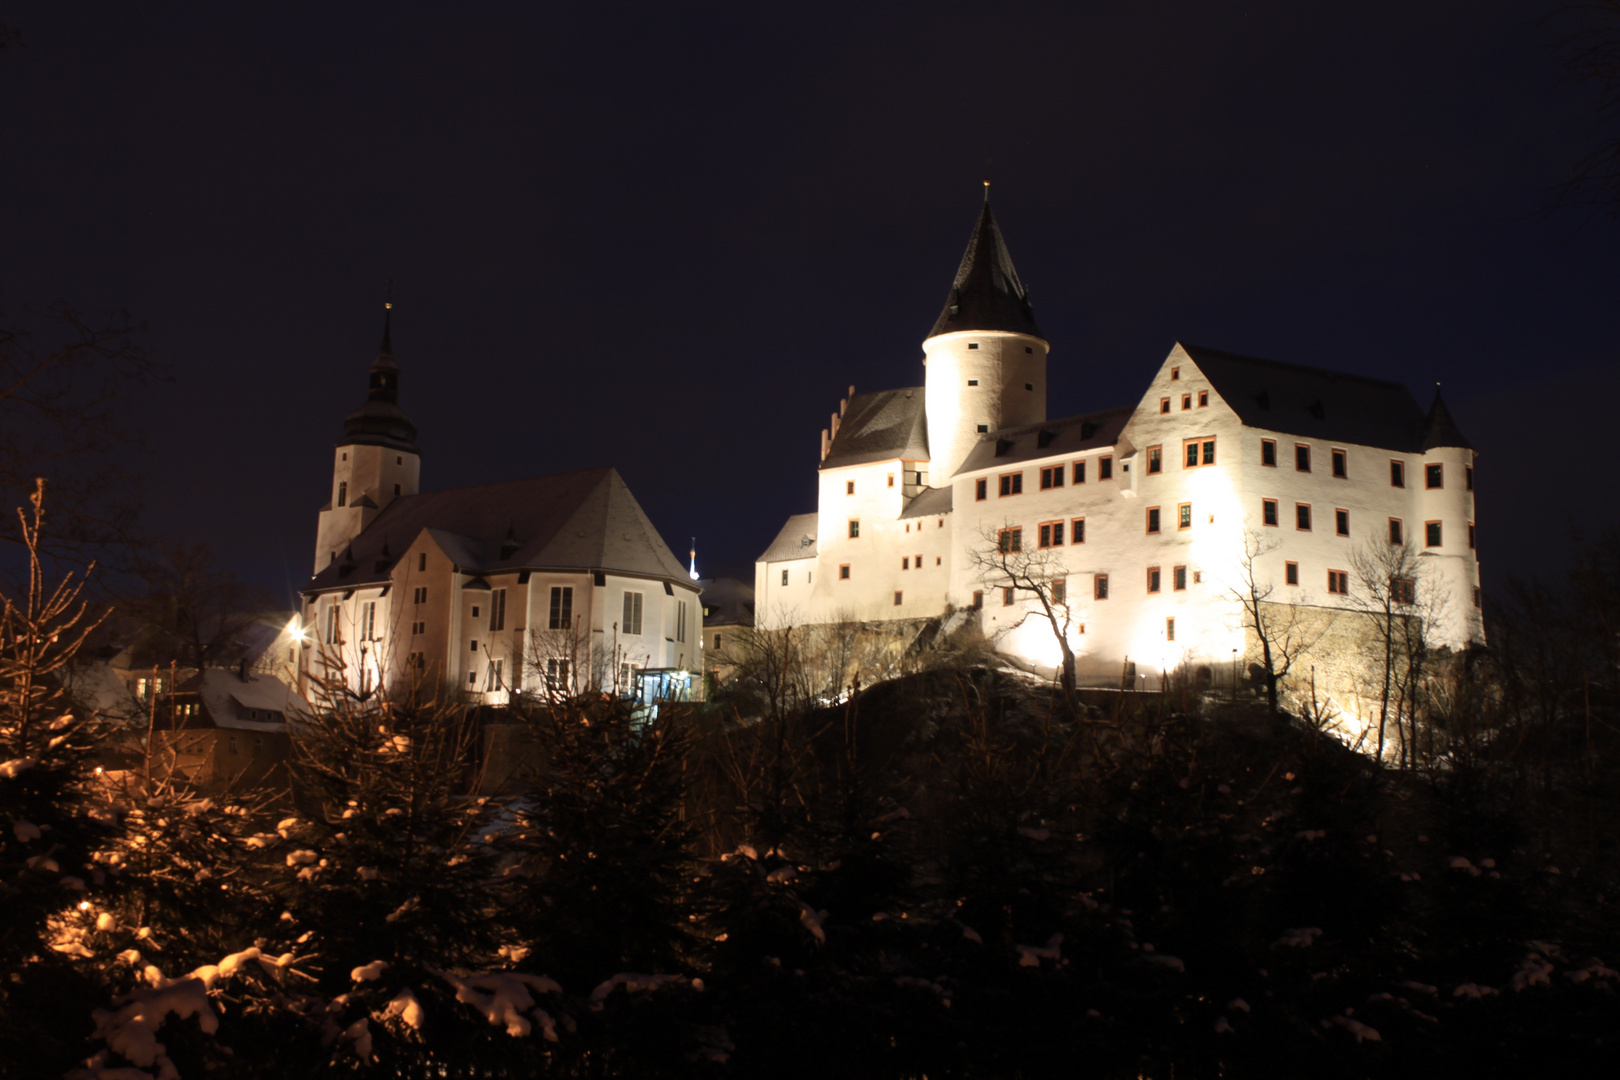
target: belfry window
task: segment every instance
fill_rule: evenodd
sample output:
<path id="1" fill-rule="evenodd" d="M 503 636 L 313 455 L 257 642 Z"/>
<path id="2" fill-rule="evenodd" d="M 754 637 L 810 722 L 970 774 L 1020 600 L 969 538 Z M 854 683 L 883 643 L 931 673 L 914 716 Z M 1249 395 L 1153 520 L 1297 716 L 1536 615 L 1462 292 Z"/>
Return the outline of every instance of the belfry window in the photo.
<path id="1" fill-rule="evenodd" d="M 339 481 L 336 504 L 339 508 L 346 506 L 347 496 L 347 481 Z"/>

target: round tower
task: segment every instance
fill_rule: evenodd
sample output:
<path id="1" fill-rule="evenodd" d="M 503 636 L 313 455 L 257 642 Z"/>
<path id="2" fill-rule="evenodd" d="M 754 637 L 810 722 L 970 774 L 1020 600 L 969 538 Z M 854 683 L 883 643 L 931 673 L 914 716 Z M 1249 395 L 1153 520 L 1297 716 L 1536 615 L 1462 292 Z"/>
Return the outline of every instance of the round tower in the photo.
<path id="1" fill-rule="evenodd" d="M 931 484 L 945 487 L 982 435 L 1001 429 L 1046 420 L 1046 363 L 1049 347 L 1035 320 L 1028 293 L 1018 276 L 990 207 L 986 183 L 986 200 L 944 306 L 923 345 L 926 369 L 925 398 Z"/>
<path id="2" fill-rule="evenodd" d="M 1416 536 L 1422 556 L 1430 565 L 1429 572 L 1445 600 L 1440 616 L 1441 631 L 1437 642 L 1455 649 L 1484 640 L 1483 621 L 1478 599 L 1479 565 L 1475 546 L 1473 472 L 1475 452 L 1449 413 L 1438 389 L 1421 431 L 1422 473 L 1419 479 L 1422 531 Z"/>

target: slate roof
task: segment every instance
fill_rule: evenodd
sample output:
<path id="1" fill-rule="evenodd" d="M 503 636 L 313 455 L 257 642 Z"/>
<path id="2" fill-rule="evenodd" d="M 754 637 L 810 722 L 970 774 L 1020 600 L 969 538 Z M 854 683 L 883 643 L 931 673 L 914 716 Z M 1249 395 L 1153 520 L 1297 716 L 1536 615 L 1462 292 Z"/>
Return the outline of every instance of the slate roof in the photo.
<path id="1" fill-rule="evenodd" d="M 385 312 L 385 325 L 379 353 L 369 368 L 369 383 L 367 400 L 361 408 L 344 419 L 345 439 L 339 445 L 377 445 L 418 454 L 415 444 L 416 429 L 398 404 L 398 369 L 395 363 L 391 343 L 390 311 Z"/>
<path id="2" fill-rule="evenodd" d="M 1444 404 L 1438 386 L 1431 407 L 1423 423 L 1419 447 L 1424 451 L 1440 447 L 1473 449 Z"/>
<path id="3" fill-rule="evenodd" d="M 768 548 L 756 561 L 761 562 L 777 562 L 816 557 L 817 548 L 818 512 L 791 516 Z M 803 542 L 808 537 L 808 545 Z"/>
<path id="4" fill-rule="evenodd" d="M 1133 407 L 1117 407 L 1112 409 L 1000 430 L 982 436 L 966 458 L 957 474 L 992 468 L 1001 468 L 1029 460 L 1080 453 L 1090 449 L 1115 445 L 1121 431 L 1134 411 Z"/>
<path id="5" fill-rule="evenodd" d="M 606 467 L 474 486 L 395 498 L 352 543 L 346 552 L 312 578 L 306 592 L 386 583 L 395 560 L 427 529 L 463 573 L 487 573 L 523 569 L 598 569 L 687 582 L 688 574 L 659 535 L 615 469 Z"/>
<path id="6" fill-rule="evenodd" d="M 987 189 L 985 202 L 941 313 L 927 336 L 967 330 L 1009 331 L 1043 337 L 1035 320 L 1028 292 L 1019 279 L 1001 232 L 991 211 Z"/>
<path id="7" fill-rule="evenodd" d="M 700 579 L 703 609 L 707 612 L 702 619 L 704 627 L 750 626 L 754 625 L 754 606 L 755 592 L 752 585 L 734 578 Z"/>
<path id="8" fill-rule="evenodd" d="M 854 395 L 849 400 L 837 434 L 819 468 L 826 469 L 892 459 L 929 460 L 924 387 L 912 387 Z"/>
<path id="9" fill-rule="evenodd" d="M 1198 346 L 1181 346 L 1245 425 L 1310 438 L 1417 453 L 1425 449 L 1425 416 L 1405 385 L 1362 376 L 1256 358 Z M 1436 426 L 1437 438 L 1462 438 L 1448 414 L 1444 414 L 1445 434 Z M 1467 445 L 1466 441 L 1444 445 Z"/>
<path id="10" fill-rule="evenodd" d="M 939 516 L 950 513 L 953 508 L 953 489 L 948 486 L 940 488 L 929 487 L 925 489 L 912 499 L 899 516 L 903 520 Z"/>

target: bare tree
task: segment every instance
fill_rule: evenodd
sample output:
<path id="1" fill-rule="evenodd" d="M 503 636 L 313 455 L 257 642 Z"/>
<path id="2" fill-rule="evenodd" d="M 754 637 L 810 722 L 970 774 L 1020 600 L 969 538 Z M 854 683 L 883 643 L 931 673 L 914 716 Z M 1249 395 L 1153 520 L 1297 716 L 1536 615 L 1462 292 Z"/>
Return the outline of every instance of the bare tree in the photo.
<path id="1" fill-rule="evenodd" d="M 988 589 L 1012 589 L 1016 598 L 1020 593 L 1033 597 L 1036 607 L 1026 609 L 1016 622 L 1002 631 L 1003 635 L 1021 626 L 1032 617 L 1044 618 L 1061 651 L 1060 683 L 1066 707 L 1072 717 L 1080 716 L 1076 690 L 1076 659 L 1070 637 L 1075 622 L 1067 591 L 1068 568 L 1059 547 L 1032 547 L 1025 543 L 1021 528 L 1008 523 L 998 530 L 986 525 L 981 532 L 981 542 L 968 551 L 969 564 Z"/>
<path id="2" fill-rule="evenodd" d="M 145 595 L 120 605 L 159 640 L 180 666 L 199 670 L 230 663 L 244 631 L 256 622 L 271 601 L 267 594 L 217 565 L 207 545 L 174 539 L 155 545 L 153 553 L 139 558 L 140 577 L 147 587 Z"/>
<path id="3" fill-rule="evenodd" d="M 1245 534 L 1243 553 L 1239 561 L 1236 581 L 1228 591 L 1241 606 L 1243 627 L 1254 634 L 1260 650 L 1260 661 L 1269 707 L 1274 714 L 1279 710 L 1278 685 L 1289 673 L 1295 663 L 1312 649 L 1330 629 L 1335 614 L 1332 609 L 1310 607 L 1302 601 L 1285 603 L 1271 600 L 1276 586 L 1261 565 L 1263 558 L 1281 547 L 1280 541 L 1265 538 L 1253 529 Z"/>

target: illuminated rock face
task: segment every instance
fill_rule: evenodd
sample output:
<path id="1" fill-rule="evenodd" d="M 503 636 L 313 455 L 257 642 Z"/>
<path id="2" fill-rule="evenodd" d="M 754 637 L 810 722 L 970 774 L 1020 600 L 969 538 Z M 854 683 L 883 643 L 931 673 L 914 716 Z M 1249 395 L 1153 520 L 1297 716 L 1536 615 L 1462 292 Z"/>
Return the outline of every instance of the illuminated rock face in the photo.
<path id="1" fill-rule="evenodd" d="M 971 607 L 997 648 L 1045 671 L 1059 663 L 1060 647 L 1032 592 L 1006 593 L 973 556 L 995 548 L 1007 529 L 1062 587 L 1082 683 L 1158 689 L 1166 672 L 1182 671 L 1195 686 L 1232 687 L 1236 672 L 1247 680 L 1255 644 L 1235 595 L 1245 584 L 1245 544 L 1258 545 L 1253 575 L 1272 603 L 1334 626 L 1320 635 L 1339 655 L 1320 658 L 1342 669 L 1338 693 L 1353 696 L 1349 643 L 1369 596 L 1352 556 L 1389 548 L 1393 535 L 1415 546 L 1420 607 L 1432 628 L 1431 641 L 1456 648 L 1484 639 L 1477 599 L 1478 565 L 1471 539 L 1473 453 L 1438 399 L 1426 416 L 1403 385 L 1177 344 L 1133 405 L 1049 421 L 1045 416 L 1047 348 L 1021 298 L 1005 247 L 983 245 L 987 208 L 975 236 L 979 267 L 992 249 L 1011 291 L 971 296 L 972 270 L 959 272 L 951 301 L 924 346 L 926 387 L 852 394 L 824 434 L 817 512 L 792 519 L 755 567 L 759 626 L 920 618 Z M 958 322 L 979 313 L 986 328 L 950 326 L 954 306 Z M 1023 316 L 1032 330 L 1008 328 Z"/>

